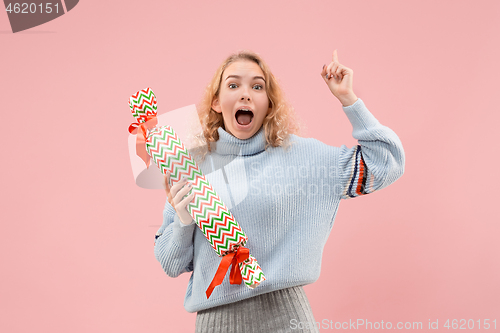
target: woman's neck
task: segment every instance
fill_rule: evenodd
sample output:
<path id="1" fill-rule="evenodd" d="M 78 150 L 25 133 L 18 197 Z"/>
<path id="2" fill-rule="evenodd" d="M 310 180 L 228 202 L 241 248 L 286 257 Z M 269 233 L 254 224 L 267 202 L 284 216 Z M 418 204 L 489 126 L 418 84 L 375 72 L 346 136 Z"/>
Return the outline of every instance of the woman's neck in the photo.
<path id="1" fill-rule="evenodd" d="M 244 156 L 257 154 L 265 150 L 265 145 L 266 143 L 264 127 L 263 126 L 250 138 L 242 140 L 229 133 L 221 127 L 218 128 L 219 139 L 216 143 L 216 147 L 215 152 L 221 155 L 231 155 Z"/>

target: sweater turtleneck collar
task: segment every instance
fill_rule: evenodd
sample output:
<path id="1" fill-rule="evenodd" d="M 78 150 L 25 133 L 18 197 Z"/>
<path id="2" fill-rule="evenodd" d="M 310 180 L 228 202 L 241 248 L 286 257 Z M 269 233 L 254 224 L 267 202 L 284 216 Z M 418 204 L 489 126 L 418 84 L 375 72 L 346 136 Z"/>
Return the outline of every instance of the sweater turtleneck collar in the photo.
<path id="1" fill-rule="evenodd" d="M 242 140 L 237 138 L 231 134 L 227 132 L 221 127 L 218 128 L 219 139 L 216 143 L 216 147 L 215 152 L 221 155 L 234 155 L 241 156 L 254 155 L 259 153 L 265 150 L 265 145 L 266 143 L 264 127 L 262 125 L 261 128 L 250 138 Z"/>

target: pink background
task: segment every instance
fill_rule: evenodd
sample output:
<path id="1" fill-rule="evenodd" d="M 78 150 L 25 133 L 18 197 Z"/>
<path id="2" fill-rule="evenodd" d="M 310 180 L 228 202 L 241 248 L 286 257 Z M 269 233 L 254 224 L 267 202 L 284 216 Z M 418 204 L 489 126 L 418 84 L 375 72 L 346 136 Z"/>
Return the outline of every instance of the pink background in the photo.
<path id="1" fill-rule="evenodd" d="M 354 90 L 380 122 L 394 130 L 402 140 L 407 158 L 405 174 L 392 186 L 368 196 L 342 202 L 324 253 L 321 278 L 305 288 L 317 321 L 347 322 L 362 319 L 374 322 L 422 322 L 426 332 L 429 321 L 439 320 L 439 332 L 447 319 L 474 319 L 477 333 L 477 320 L 495 320 L 500 328 L 500 260 L 498 204 L 498 150 L 500 111 L 494 97 L 498 93 L 500 68 L 500 1 L 431 1 L 197 1 L 81 1 L 71 12 L 43 25 L 13 35 L 5 12 L 0 13 L 0 93 L 3 119 L 1 239 L 0 332 L 193 332 L 196 314 L 187 313 L 182 306 L 189 273 L 174 279 L 165 274 L 153 254 L 154 235 L 161 224 L 165 191 L 143 189 L 135 185 L 128 155 L 127 128 L 133 120 L 127 102 L 131 94 L 150 85 L 158 97 L 159 113 L 197 103 L 217 66 L 232 52 L 245 48 L 256 51 L 267 61 L 308 130 L 304 136 L 314 137 L 330 145 L 355 145 L 351 126 L 340 105 L 320 76 L 322 65 L 331 61 L 333 49 L 337 49 L 340 63 L 354 70 Z"/>

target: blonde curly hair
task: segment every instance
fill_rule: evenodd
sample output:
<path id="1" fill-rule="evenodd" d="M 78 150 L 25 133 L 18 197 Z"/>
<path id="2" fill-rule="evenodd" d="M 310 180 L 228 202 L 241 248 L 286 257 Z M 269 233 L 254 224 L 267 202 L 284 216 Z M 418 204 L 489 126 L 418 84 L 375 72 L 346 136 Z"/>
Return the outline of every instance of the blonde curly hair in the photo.
<path id="1" fill-rule="evenodd" d="M 216 71 L 205 91 L 201 100 L 197 105 L 198 114 L 201 124 L 202 132 L 194 136 L 201 148 L 193 152 L 202 161 L 205 157 L 208 151 L 212 152 L 212 144 L 219 140 L 218 127 L 225 129 L 222 113 L 217 113 L 212 108 L 212 103 L 219 95 L 222 78 L 225 69 L 231 64 L 237 61 L 252 61 L 258 64 L 265 76 L 267 94 L 269 101 L 270 110 L 263 121 L 266 142 L 265 149 L 271 146 L 276 147 L 281 146 L 286 149 L 290 144 L 289 137 L 290 134 L 299 135 L 303 126 L 298 120 L 293 108 L 285 98 L 284 94 L 277 80 L 266 63 L 258 54 L 248 50 L 243 50 L 232 54 L 226 58 Z"/>

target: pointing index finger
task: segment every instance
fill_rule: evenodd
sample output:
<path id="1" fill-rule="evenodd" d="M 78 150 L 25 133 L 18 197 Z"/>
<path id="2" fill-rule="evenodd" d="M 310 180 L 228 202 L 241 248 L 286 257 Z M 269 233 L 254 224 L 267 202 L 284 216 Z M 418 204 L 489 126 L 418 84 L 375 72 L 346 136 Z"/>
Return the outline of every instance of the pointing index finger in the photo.
<path id="1" fill-rule="evenodd" d="M 333 53 L 333 60 L 334 62 L 338 62 L 338 58 L 337 51 L 336 48 Z"/>

